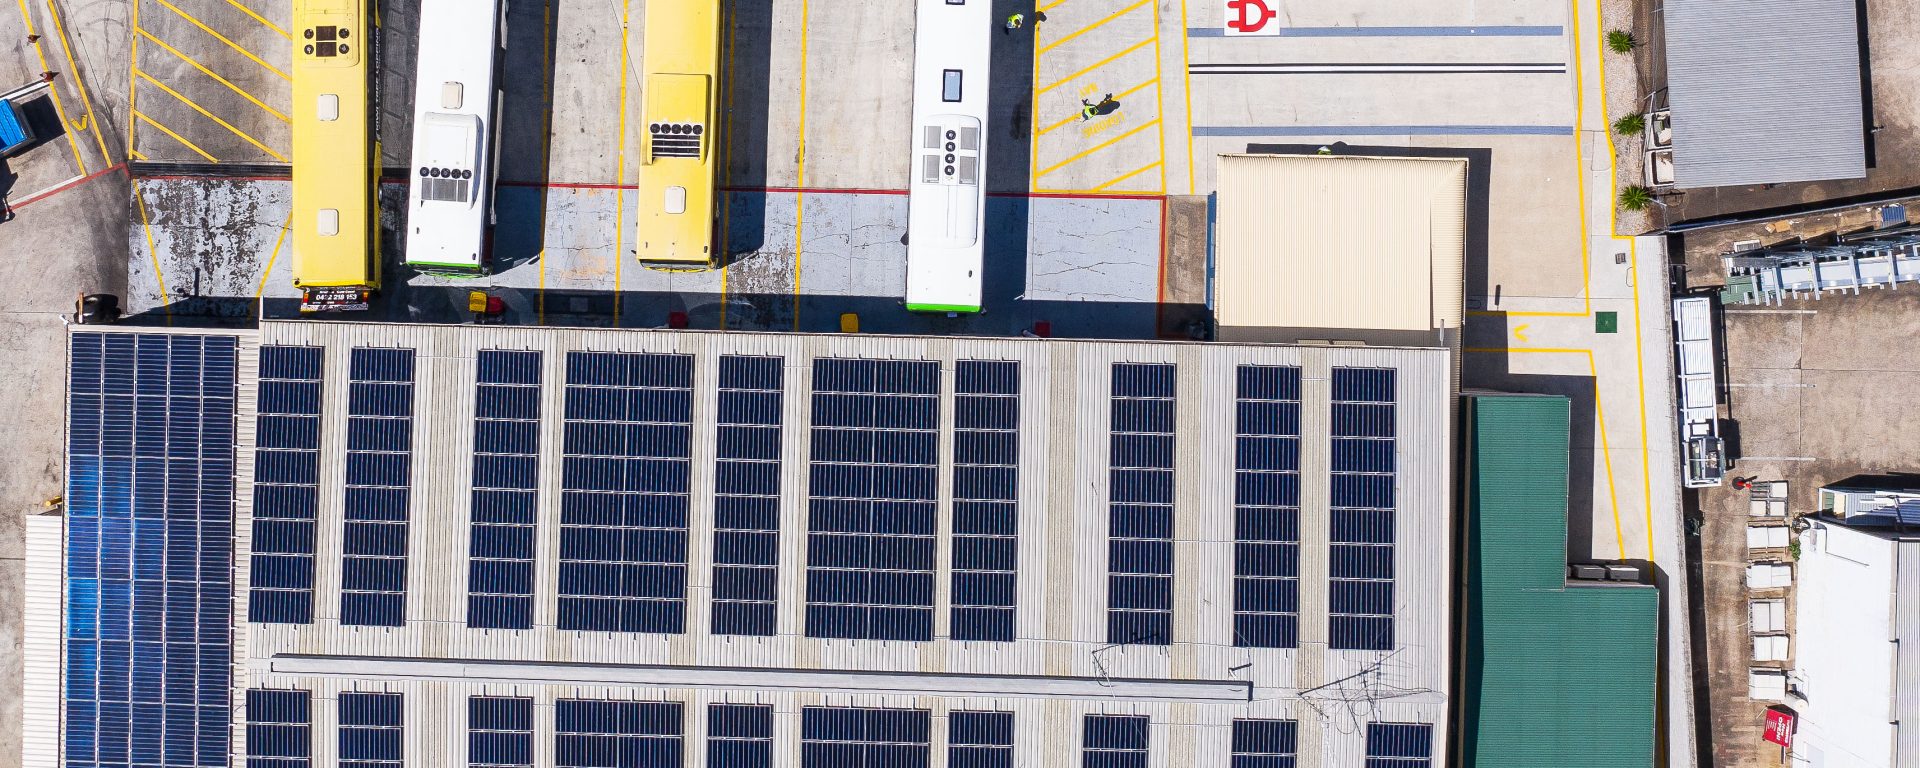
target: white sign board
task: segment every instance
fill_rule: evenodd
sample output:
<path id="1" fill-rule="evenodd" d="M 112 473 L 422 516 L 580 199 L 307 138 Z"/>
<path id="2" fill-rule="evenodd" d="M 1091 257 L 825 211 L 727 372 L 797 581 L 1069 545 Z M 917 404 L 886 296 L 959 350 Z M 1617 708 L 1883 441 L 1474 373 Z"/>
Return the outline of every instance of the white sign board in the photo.
<path id="1" fill-rule="evenodd" d="M 1276 36 L 1280 34 L 1281 26 L 1277 5 L 1283 0 L 1223 0 L 1225 31 L 1226 36 Z"/>

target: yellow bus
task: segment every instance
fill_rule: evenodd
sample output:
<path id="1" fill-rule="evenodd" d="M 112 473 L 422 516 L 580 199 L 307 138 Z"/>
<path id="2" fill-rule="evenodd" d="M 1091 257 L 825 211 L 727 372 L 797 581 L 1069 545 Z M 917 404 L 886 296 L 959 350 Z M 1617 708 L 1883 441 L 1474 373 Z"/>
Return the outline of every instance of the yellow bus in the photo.
<path id="1" fill-rule="evenodd" d="M 636 255 L 641 262 L 686 265 L 711 264 L 715 245 L 717 113 L 716 102 L 720 56 L 721 0 L 676 0 L 646 3 L 642 61 L 641 162 L 637 178 Z"/>
<path id="2" fill-rule="evenodd" d="M 374 33 L 368 17 L 372 0 L 293 0 L 293 22 L 292 221 L 295 286 L 302 290 L 302 311 L 364 309 L 380 282 L 376 188 L 378 177 L 369 101 Z"/>

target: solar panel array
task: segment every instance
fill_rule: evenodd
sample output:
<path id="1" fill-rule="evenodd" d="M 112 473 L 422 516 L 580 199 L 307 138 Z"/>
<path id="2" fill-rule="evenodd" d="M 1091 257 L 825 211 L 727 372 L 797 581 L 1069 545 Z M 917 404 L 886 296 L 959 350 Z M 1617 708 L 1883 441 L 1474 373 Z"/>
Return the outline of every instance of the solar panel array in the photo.
<path id="1" fill-rule="evenodd" d="M 1243 365 L 1237 369 L 1235 416 L 1235 473 L 1234 643 L 1235 647 L 1297 648 L 1299 543 L 1299 488 L 1300 368 L 1294 367 Z"/>
<path id="2" fill-rule="evenodd" d="M 1014 732 L 1014 714 L 1009 712 L 955 711 L 949 713 L 949 748 L 947 765 L 951 768 L 1014 768 L 1013 742 Z"/>
<path id="3" fill-rule="evenodd" d="M 414 351 L 410 349 L 354 348 L 350 356 L 341 606 L 342 625 L 403 626 L 407 585 L 408 526 L 411 486 Z"/>
<path id="4" fill-rule="evenodd" d="M 562 629 L 679 634 L 684 631 L 693 357 L 689 355 L 585 352 L 569 352 L 567 360 L 558 626 Z"/>
<path id="5" fill-rule="evenodd" d="M 264 346 L 259 349 L 259 361 L 248 618 L 251 622 L 308 624 L 312 621 L 323 351 L 322 347 Z"/>
<path id="6" fill-rule="evenodd" d="M 712 633 L 767 636 L 775 634 L 778 542 L 784 370 L 782 357 L 722 356 L 719 362 L 719 373 L 714 510 L 714 569 Z"/>
<path id="7" fill-rule="evenodd" d="M 338 696 L 339 716 L 339 768 L 399 768 L 403 758 L 403 711 L 401 694 L 344 692 Z"/>
<path id="8" fill-rule="evenodd" d="M 73 766 L 227 766 L 230 731 L 230 696 L 235 379 L 237 341 L 231 336 L 75 333 L 71 337 L 68 391 L 64 659 L 64 759 Z"/>
<path id="9" fill-rule="evenodd" d="M 278 690 L 254 688 L 246 691 L 246 728 L 247 768 L 308 768 L 311 764 L 311 695 L 305 690 Z M 222 755 L 220 765 L 226 765 L 226 756 Z"/>
<path id="10" fill-rule="evenodd" d="M 952 614 L 950 637 L 956 640 L 1013 641 L 1015 637 L 1017 495 L 1019 431 L 1020 366 L 1016 361 L 961 360 L 956 363 L 954 404 Z"/>
<path id="11" fill-rule="evenodd" d="M 477 353 L 474 458 L 468 584 L 468 626 L 478 628 L 529 629 L 532 625 L 540 417 L 542 352 L 534 351 L 483 350 Z"/>
<path id="12" fill-rule="evenodd" d="M 711 704 L 708 711 L 707 768 L 773 768 L 772 753 L 772 707 L 768 705 L 726 704 Z"/>
<path id="13" fill-rule="evenodd" d="M 1230 768 L 1295 768 L 1297 759 L 1297 722 L 1292 720 L 1260 719 L 1235 719 L 1232 724 Z"/>
<path id="14" fill-rule="evenodd" d="M 1391 650 L 1394 646 L 1394 554 L 1396 494 L 1395 370 L 1389 368 L 1335 368 L 1332 372 L 1330 484 L 1330 555 L 1329 648 L 1348 650 Z"/>
<path id="15" fill-rule="evenodd" d="M 675 702 L 603 701 L 563 699 L 555 703 L 555 765 L 559 768 L 642 768 L 650 766 L 678 766 L 683 764 L 682 705 Z"/>
<path id="16" fill-rule="evenodd" d="M 805 707 L 802 712 L 802 768 L 927 768 L 931 759 L 930 736 L 930 714 L 929 710 L 835 707 Z"/>
<path id="17" fill-rule="evenodd" d="M 1083 724 L 1082 768 L 1145 768 L 1149 763 L 1149 718 L 1145 716 L 1120 716 L 1086 715 Z"/>
<path id="18" fill-rule="evenodd" d="M 533 768 L 533 700 L 529 698 L 471 696 L 468 701 L 468 758 L 470 768 Z"/>
<path id="19" fill-rule="evenodd" d="M 931 361 L 818 358 L 813 365 L 806 636 L 819 637 L 925 641 L 932 640 L 940 365 Z"/>
<path id="20" fill-rule="evenodd" d="M 1112 366 L 1109 492 L 1109 558 L 1107 642 L 1118 644 L 1168 645 L 1172 638 L 1172 582 L 1173 564 L 1175 421 L 1175 366 L 1168 364 L 1117 363 Z"/>
<path id="21" fill-rule="evenodd" d="M 1432 724 L 1392 723 L 1368 723 L 1366 734 L 1365 768 L 1430 768 L 1432 764 Z"/>

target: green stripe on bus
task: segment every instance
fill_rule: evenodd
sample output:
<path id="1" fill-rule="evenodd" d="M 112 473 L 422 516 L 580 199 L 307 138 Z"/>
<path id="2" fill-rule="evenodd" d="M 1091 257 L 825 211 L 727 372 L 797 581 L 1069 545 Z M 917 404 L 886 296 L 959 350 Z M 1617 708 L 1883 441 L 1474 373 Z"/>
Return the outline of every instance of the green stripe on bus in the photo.
<path id="1" fill-rule="evenodd" d="M 908 303 L 907 310 L 915 312 L 934 312 L 945 313 L 949 312 L 960 313 L 980 313 L 980 307 L 976 305 L 951 305 L 929 304 L 918 304 Z"/>

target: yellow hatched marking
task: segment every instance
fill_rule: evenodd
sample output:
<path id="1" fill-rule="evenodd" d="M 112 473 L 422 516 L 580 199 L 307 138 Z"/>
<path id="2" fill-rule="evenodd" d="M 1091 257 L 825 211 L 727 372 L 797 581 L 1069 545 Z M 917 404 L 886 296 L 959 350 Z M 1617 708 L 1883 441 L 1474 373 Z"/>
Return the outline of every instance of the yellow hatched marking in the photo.
<path id="1" fill-rule="evenodd" d="M 291 82 L 290 76 L 257 56 L 242 46 L 214 30 L 196 18 L 186 13 L 166 0 L 153 0 L 189 22 L 276 75 Z"/>
<path id="2" fill-rule="evenodd" d="M 138 29 L 136 33 L 168 51 L 206 75 L 222 84 L 283 122 L 290 122 L 290 118 L 286 115 L 208 68 L 196 60 L 156 37 L 144 29 Z"/>
<path id="3" fill-rule="evenodd" d="M 1036 173 L 1036 177 L 1043 176 L 1127 138 L 1160 123 L 1160 119 L 1156 119 L 1145 123 L 1107 141 L 1069 157 Z"/>
<path id="4" fill-rule="evenodd" d="M 1043 93 L 1068 83 L 1092 71 L 1110 63 L 1149 44 L 1154 43 L 1156 39 L 1148 39 L 1135 44 L 1121 51 L 1073 73 L 1058 81 L 1035 91 L 1036 95 Z"/>
<path id="5" fill-rule="evenodd" d="M 258 140 L 202 107 L 190 99 L 152 77 L 143 71 L 136 70 L 136 75 L 169 94 L 196 111 L 226 128 L 231 132 L 282 162 L 289 162 L 288 158 Z"/>
<path id="6" fill-rule="evenodd" d="M 136 110 L 133 114 L 136 119 L 143 121 L 153 126 L 211 162 L 219 162 L 216 158 L 174 131 L 145 114 Z"/>
<path id="7" fill-rule="evenodd" d="M 64 129 L 70 125 L 57 90 L 50 84 L 49 89 L 58 115 L 62 123 L 63 129 L 73 154 L 73 158 L 80 175 L 85 175 L 87 171 L 84 159 L 80 153 L 78 142 L 73 135 L 73 131 Z M 29 36 L 34 34 L 34 28 L 25 0 L 19 0 L 19 10 Z M 50 71 L 42 46 L 36 41 L 33 45 L 39 60 L 41 71 Z"/>
<path id="8" fill-rule="evenodd" d="M 290 33 L 236 0 L 225 0 L 232 6 L 261 24 L 267 27 L 285 39 L 291 40 Z"/>
<path id="9" fill-rule="evenodd" d="M 1036 136 L 1044 135 L 1063 126 L 1081 119 L 1080 115 L 1076 114 L 1036 131 Z M 1115 95 L 1114 99 L 1118 101 L 1123 97 L 1131 95 L 1146 87 L 1156 84 L 1158 80 L 1157 78 L 1141 84 Z"/>
<path id="10" fill-rule="evenodd" d="M 1152 0 L 1140 0 L 1138 2 L 1099 20 L 1088 26 L 1067 35 L 1041 48 L 1037 49 L 1037 53 L 1044 53 L 1062 45 L 1081 35 L 1088 33 L 1137 9 L 1148 4 Z"/>
<path id="11" fill-rule="evenodd" d="M 63 52 L 73 76 L 73 80 L 87 113 L 87 120 L 100 151 L 103 165 L 111 165 L 113 162 L 104 142 L 104 136 L 91 104 L 91 99 L 72 53 L 70 42 L 62 20 L 52 0 L 45 0 L 44 5 L 51 18 L 53 27 L 59 35 Z"/>
<path id="12" fill-rule="evenodd" d="M 1162 166 L 1163 162 L 1158 160 L 1110 180 L 1093 188 L 1092 191 L 1099 192 L 1106 190 L 1116 184 L 1127 179 L 1152 169 Z"/>
<path id="13" fill-rule="evenodd" d="M 136 150 L 129 150 L 129 156 L 134 159 L 144 161 L 148 160 L 148 157 L 142 153 Z"/>

